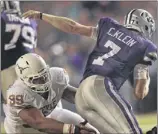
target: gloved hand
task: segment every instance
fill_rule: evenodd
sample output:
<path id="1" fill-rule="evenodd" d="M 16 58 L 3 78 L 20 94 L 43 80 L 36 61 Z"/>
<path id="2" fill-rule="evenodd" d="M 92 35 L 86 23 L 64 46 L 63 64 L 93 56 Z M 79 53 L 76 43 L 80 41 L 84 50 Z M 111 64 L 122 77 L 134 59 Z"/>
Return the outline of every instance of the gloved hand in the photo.
<path id="1" fill-rule="evenodd" d="M 70 134 L 96 134 L 96 131 L 94 129 L 90 128 L 87 127 L 82 124 L 78 125 L 68 124 L 64 124 L 63 133 L 67 134 L 65 133 Z"/>
<path id="2" fill-rule="evenodd" d="M 146 134 L 157 134 L 157 127 L 156 126 L 154 127 L 149 131 L 146 132 Z"/>

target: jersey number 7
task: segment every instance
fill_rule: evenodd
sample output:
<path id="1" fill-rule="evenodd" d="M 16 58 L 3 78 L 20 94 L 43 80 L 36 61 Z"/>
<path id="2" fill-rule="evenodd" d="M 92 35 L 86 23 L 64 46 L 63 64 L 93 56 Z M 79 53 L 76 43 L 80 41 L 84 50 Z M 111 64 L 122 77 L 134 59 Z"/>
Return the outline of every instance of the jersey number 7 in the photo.
<path id="1" fill-rule="evenodd" d="M 102 56 L 98 57 L 98 58 L 93 60 L 92 64 L 97 65 L 103 66 L 102 65 L 104 64 L 104 60 L 108 59 L 108 58 L 113 56 L 118 53 L 121 49 L 120 47 L 113 42 L 109 40 L 105 43 L 104 47 L 108 48 L 112 48 L 110 49 L 112 50 Z"/>

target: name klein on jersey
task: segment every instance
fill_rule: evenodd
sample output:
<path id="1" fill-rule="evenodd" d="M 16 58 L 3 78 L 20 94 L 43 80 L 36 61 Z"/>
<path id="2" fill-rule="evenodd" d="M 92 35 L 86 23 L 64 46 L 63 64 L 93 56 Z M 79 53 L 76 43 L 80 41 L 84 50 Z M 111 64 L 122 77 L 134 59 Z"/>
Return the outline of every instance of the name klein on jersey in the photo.
<path id="1" fill-rule="evenodd" d="M 120 31 L 115 29 L 115 28 L 112 27 L 112 29 L 111 27 L 107 33 L 108 35 L 113 37 L 117 39 L 130 47 L 131 47 L 136 43 L 138 42 L 132 38 L 133 37 L 128 36 L 124 33 Z"/>

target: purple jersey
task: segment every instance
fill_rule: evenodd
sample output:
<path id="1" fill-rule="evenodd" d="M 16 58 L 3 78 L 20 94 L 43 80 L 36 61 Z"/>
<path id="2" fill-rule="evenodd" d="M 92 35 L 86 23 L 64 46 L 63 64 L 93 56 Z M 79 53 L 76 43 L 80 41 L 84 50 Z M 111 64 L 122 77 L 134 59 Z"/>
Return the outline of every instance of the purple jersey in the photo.
<path id="1" fill-rule="evenodd" d="M 119 24 L 119 23 L 114 20 L 110 18 L 101 18 L 98 24 L 98 35 L 96 45 L 92 52 L 89 56 L 84 74 L 84 79 L 89 76 L 94 75 L 100 75 L 105 77 L 109 77 L 118 90 L 119 88 L 120 90 L 121 85 L 127 80 L 130 74 L 133 70 L 136 64 L 140 63 L 141 64 L 145 64 L 150 65 L 153 59 L 154 61 L 157 49 L 155 45 L 150 41 L 141 36 L 138 32 L 132 31 Z"/>
<path id="2" fill-rule="evenodd" d="M 15 64 L 16 61 L 20 56 L 25 54 L 29 52 L 33 52 L 33 50 L 36 46 L 36 41 L 37 37 L 36 30 L 37 25 L 35 21 L 27 19 L 24 19 L 19 16 L 15 14 L 13 14 L 2 12 L 1 15 L 1 53 L 2 59 L 1 66 L 1 70 L 5 69 Z"/>

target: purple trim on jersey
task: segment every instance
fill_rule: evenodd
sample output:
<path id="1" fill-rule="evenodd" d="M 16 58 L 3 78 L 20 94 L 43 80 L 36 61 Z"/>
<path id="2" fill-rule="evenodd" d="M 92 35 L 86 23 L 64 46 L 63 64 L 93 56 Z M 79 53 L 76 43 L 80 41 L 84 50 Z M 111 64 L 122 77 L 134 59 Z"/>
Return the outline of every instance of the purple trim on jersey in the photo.
<path id="1" fill-rule="evenodd" d="M 131 113 L 132 117 L 135 117 L 133 118 L 136 124 L 137 125 L 141 132 L 142 132 L 140 128 L 139 128 L 139 124 L 138 123 L 132 110 L 132 108 L 130 104 L 120 95 L 120 97 L 129 109 L 130 113 Z"/>
<path id="2" fill-rule="evenodd" d="M 129 124 L 134 134 L 142 134 L 142 131 L 139 126 L 138 123 L 135 118 L 134 114 L 133 114 L 131 106 L 124 100 L 121 96 L 114 88 L 115 88 L 111 82 L 108 78 L 105 78 L 104 83 L 106 86 L 106 88 L 105 88 L 107 92 L 110 96 L 115 102 L 119 107 L 127 120 L 127 121 Z"/>

